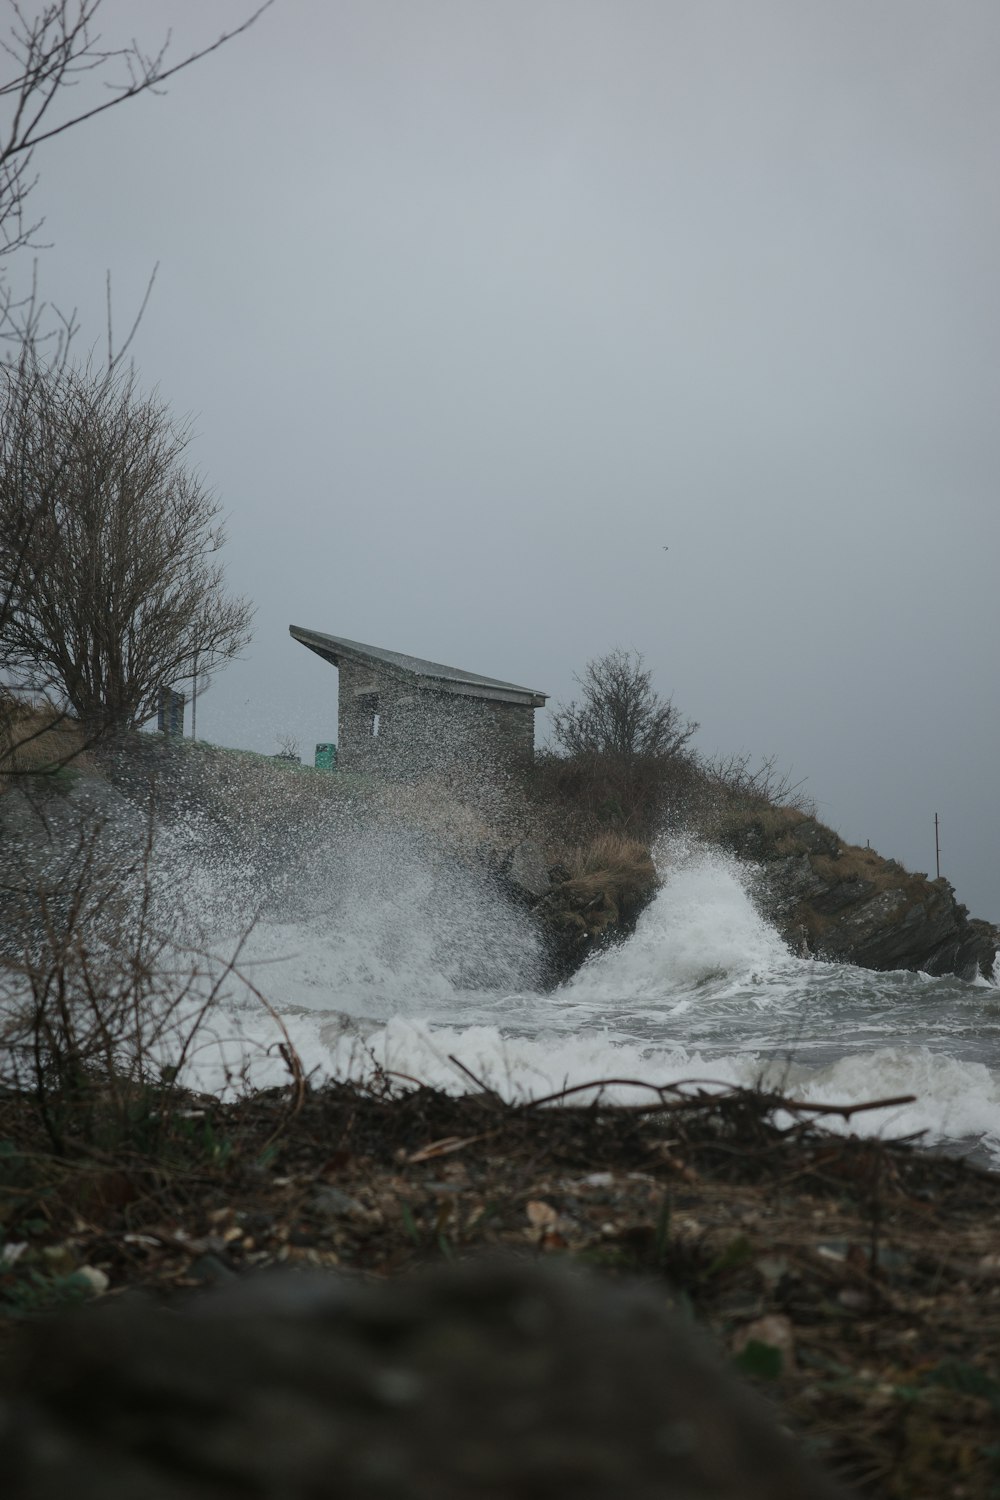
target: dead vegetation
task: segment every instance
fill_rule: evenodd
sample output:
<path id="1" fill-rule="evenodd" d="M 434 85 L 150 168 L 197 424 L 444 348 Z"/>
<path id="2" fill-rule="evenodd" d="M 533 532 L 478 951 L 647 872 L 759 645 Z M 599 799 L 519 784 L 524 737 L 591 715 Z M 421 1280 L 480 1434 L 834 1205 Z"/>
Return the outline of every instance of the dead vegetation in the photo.
<path id="1" fill-rule="evenodd" d="M 620 941 L 629 931 L 659 886 L 658 872 L 648 847 L 620 833 L 600 833 L 583 845 L 549 850 L 551 887 L 534 906 L 548 945 L 551 976 L 554 982 L 570 976 L 587 956 L 610 941 Z"/>
<path id="2" fill-rule="evenodd" d="M 810 1448 L 863 1496 L 986 1500 L 1000 1485 L 998 1342 L 1000 1338 L 1000 1179 L 957 1160 L 825 1131 L 822 1111 L 771 1094 L 678 1085 L 651 1092 L 646 1106 L 603 1107 L 599 1088 L 520 1105 L 507 1105 L 486 1089 L 458 1098 L 420 1087 L 403 1093 L 383 1074 L 372 1085 L 267 1091 L 231 1104 L 189 1096 L 157 1153 L 78 1151 L 65 1158 L 53 1155 L 23 1094 L 0 1095 L 0 1187 L 5 1235 L 0 1304 L 13 1319 L 67 1297 L 142 1285 L 165 1297 L 273 1264 L 336 1268 L 371 1277 L 388 1277 L 419 1263 L 463 1258 L 487 1251 L 571 1258 L 612 1276 L 640 1274 L 706 1328 L 739 1370 L 763 1386 Z"/>
<path id="3" fill-rule="evenodd" d="M 813 817 L 811 805 L 789 773 L 780 771 L 773 756 L 757 762 L 747 753 L 708 760 L 684 748 L 676 753 L 656 755 L 582 751 L 567 757 L 543 752 L 526 775 L 525 790 L 539 823 L 550 830 L 550 840 L 582 844 L 602 833 L 616 832 L 648 844 L 665 832 L 685 831 L 712 841 L 724 841 L 745 826 L 759 823 L 771 833 Z"/>
<path id="4" fill-rule="evenodd" d="M 570 878 L 581 879 L 603 872 L 608 872 L 627 881 L 635 870 L 648 862 L 649 850 L 637 840 L 616 832 L 601 832 L 587 843 L 564 852 L 564 859 Z"/>
<path id="5" fill-rule="evenodd" d="M 559 887 L 560 898 L 578 897 L 582 910 L 598 905 L 609 920 L 615 923 L 637 913 L 646 903 L 658 885 L 657 872 L 649 850 L 639 842 L 619 834 L 607 833 L 598 835 L 588 843 L 565 852 L 567 878 Z"/>
<path id="6" fill-rule="evenodd" d="M 525 790 L 538 825 L 547 832 L 548 841 L 582 845 L 599 834 L 611 831 L 648 843 L 665 827 L 684 820 L 700 779 L 693 758 L 682 754 L 670 757 L 584 752 L 568 757 L 542 752 L 525 775 Z"/>
<path id="7" fill-rule="evenodd" d="M 16 778 L 45 773 L 52 773 L 67 767 L 82 769 L 91 767 L 85 736 L 79 723 L 71 716 L 53 705 L 23 700 L 0 693 L 0 791 Z"/>
<path id="8" fill-rule="evenodd" d="M 170 1130 L 182 1091 L 176 1086 L 197 1049 L 228 1040 L 216 1034 L 225 1013 L 219 1003 L 236 979 L 249 998 L 258 990 L 236 967 L 250 928 L 246 928 L 225 958 L 208 951 L 198 922 L 157 879 L 154 805 L 110 819 L 98 810 L 74 808 L 49 785 L 45 793 L 4 793 L 4 806 L 15 811 L 5 826 L 5 859 L 0 878 L 0 1088 L 28 1103 L 54 1155 L 133 1148 L 154 1152 Z M 257 999 L 273 1020 L 278 1042 L 288 1042 L 284 1027 L 263 995 Z"/>

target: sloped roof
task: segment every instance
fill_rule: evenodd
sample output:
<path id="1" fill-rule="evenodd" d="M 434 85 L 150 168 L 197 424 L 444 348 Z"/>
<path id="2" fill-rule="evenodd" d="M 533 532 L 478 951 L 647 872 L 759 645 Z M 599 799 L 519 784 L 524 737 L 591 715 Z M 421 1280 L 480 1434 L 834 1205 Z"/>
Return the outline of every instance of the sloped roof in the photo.
<path id="1" fill-rule="evenodd" d="M 540 691 L 394 651 L 290 625 L 289 632 L 294 639 L 338 667 L 344 659 L 354 663 L 380 665 L 415 678 L 417 686 L 479 698 L 517 703 L 534 708 L 543 706 L 548 695 Z"/>

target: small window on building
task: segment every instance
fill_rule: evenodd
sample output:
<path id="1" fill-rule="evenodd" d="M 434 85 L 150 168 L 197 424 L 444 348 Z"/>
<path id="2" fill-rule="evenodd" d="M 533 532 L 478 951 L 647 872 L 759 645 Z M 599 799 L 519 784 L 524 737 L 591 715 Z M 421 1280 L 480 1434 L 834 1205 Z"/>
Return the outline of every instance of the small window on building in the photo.
<path id="1" fill-rule="evenodd" d="M 361 720 L 371 738 L 377 738 L 380 730 L 380 718 L 379 695 L 375 693 L 366 693 L 359 696 L 357 700 Z"/>

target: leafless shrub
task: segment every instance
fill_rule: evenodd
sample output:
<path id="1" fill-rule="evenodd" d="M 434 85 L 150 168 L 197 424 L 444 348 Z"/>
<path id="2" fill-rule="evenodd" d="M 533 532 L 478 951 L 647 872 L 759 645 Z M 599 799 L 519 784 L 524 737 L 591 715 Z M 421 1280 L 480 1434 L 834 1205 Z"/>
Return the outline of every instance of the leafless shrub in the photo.
<path id="1" fill-rule="evenodd" d="M 664 758 L 679 755 L 697 730 L 697 722 L 683 719 L 670 698 L 664 699 L 653 689 L 651 673 L 643 669 L 643 655 L 618 648 L 589 662 L 582 675 L 575 678 L 582 690 L 582 702 L 559 706 L 553 713 L 553 734 L 557 745 L 568 755 L 598 755 L 624 757 Z"/>
<path id="2" fill-rule="evenodd" d="M 758 803 L 762 805 L 792 807 L 801 811 L 812 811 L 811 800 L 803 794 L 805 778 L 793 782 L 791 770 L 779 770 L 776 754 L 755 761 L 750 752 L 738 752 L 727 755 L 721 755 L 701 763 L 702 770 L 709 786 L 721 789 L 731 798 L 748 803 Z"/>
<path id="3" fill-rule="evenodd" d="M 300 742 L 296 736 L 290 733 L 284 733 L 278 735 L 278 747 L 277 758 L 298 764 L 301 760 Z"/>
<path id="4" fill-rule="evenodd" d="M 747 751 L 706 759 L 689 747 L 698 724 L 682 717 L 670 698 L 664 700 L 655 690 L 640 653 L 617 649 L 591 661 L 577 681 L 583 690 L 581 702 L 558 707 L 554 714 L 554 740 L 562 754 L 541 755 L 528 780 L 539 801 L 552 804 L 572 828 L 567 838 L 588 841 L 599 828 L 612 828 L 647 841 L 674 825 L 709 833 L 720 817 L 739 810 L 786 806 L 804 812 L 814 810 L 802 791 L 804 783 L 778 768 L 776 755 L 757 760 Z"/>
<path id="5" fill-rule="evenodd" d="M 198 1048 L 216 1037 L 217 1007 L 234 975 L 245 933 L 228 962 L 214 961 L 206 951 L 177 942 L 168 917 L 158 910 L 153 870 L 153 824 L 132 861 L 123 860 L 100 821 L 84 820 L 71 840 L 61 836 L 51 862 L 26 857 L 19 875 L 4 881 L 0 954 L 0 1085 L 31 1097 L 54 1150 L 131 1147 L 155 1151 L 186 1099 L 178 1081 Z M 303 1076 L 288 1035 L 262 996 L 258 997 L 280 1029 L 282 1052 L 296 1080 Z M 43 845 L 47 811 L 38 806 L 36 836 Z"/>
<path id="6" fill-rule="evenodd" d="M 109 45 L 98 30 L 103 0 L 50 0 L 34 6 L 17 2 L 8 7 L 8 20 L 0 39 L 7 75 L 0 83 L 0 346 L 4 388 L 0 396 L 5 432 L 4 452 L 10 459 L 10 432 L 36 399 L 38 387 L 64 375 L 78 326 L 75 318 L 39 297 L 36 266 L 28 291 L 13 292 L 6 283 L 3 269 L 10 254 L 33 244 L 42 221 L 26 217 L 26 203 L 37 181 L 34 158 L 37 147 L 146 92 L 161 92 L 166 81 L 249 29 L 273 0 L 258 4 L 239 25 L 221 33 L 214 42 L 180 56 L 172 52 L 169 31 L 161 45 L 148 49 L 132 36 L 119 46 Z M 0 643 L 19 596 L 30 592 L 46 560 L 38 544 L 41 531 L 52 522 L 51 495 L 26 484 L 16 516 L 5 510 L 0 523 Z M 31 658 L 28 676 L 22 680 L 0 653 L 0 698 L 13 692 L 57 690 L 64 685 L 42 658 Z M 124 340 L 116 343 L 113 331 L 110 271 L 107 290 L 107 363 L 103 378 L 109 382 L 122 366 L 149 299 L 156 273 L 154 268 L 137 316 Z M 0 771 L 12 774 L 11 747 L 0 723 Z"/>
<path id="7" fill-rule="evenodd" d="M 688 745 L 699 725 L 683 717 L 670 698 L 663 699 L 655 690 L 641 653 L 618 648 L 590 662 L 576 679 L 582 690 L 581 701 L 558 706 L 553 715 L 554 750 L 539 756 L 526 781 L 538 804 L 551 810 L 554 822 L 570 820 L 557 842 L 589 842 L 600 829 L 613 829 L 647 842 L 675 818 L 696 772 L 696 758 Z"/>
<path id="8" fill-rule="evenodd" d="M 699 773 L 693 756 L 682 754 L 667 756 L 624 756 L 608 753 L 589 753 L 564 756 L 542 753 L 526 776 L 526 785 L 540 815 L 551 827 L 550 841 L 562 843 L 587 842 L 602 830 L 616 830 L 643 841 L 651 841 L 663 828 L 684 819 L 693 788 L 699 786 Z"/>

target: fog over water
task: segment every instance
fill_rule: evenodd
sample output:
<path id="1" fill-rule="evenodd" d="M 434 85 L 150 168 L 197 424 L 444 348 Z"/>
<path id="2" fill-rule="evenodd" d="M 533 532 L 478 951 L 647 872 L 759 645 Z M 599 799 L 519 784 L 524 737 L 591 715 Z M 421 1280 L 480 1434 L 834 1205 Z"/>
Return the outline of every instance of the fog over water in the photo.
<path id="1" fill-rule="evenodd" d="M 974 914 L 1000 921 L 997 707 L 1000 264 L 1000 9 L 993 0 L 825 0 L 333 0 L 278 0 L 248 34 L 171 83 L 164 97 L 145 97 L 48 143 L 37 154 L 41 290 L 82 317 L 81 347 L 101 340 L 106 269 L 123 328 L 158 262 L 157 283 L 134 348 L 141 378 L 197 422 L 192 454 L 229 512 L 229 581 L 258 604 L 255 644 L 199 704 L 198 732 L 221 743 L 273 751 L 288 732 L 307 753 L 334 734 L 336 672 L 287 637 L 290 621 L 542 688 L 565 701 L 585 660 L 616 645 L 644 650 L 658 687 L 701 724 L 701 749 L 771 754 L 806 780 L 821 817 L 847 838 L 934 873 L 933 813 L 941 814 L 942 867 Z M 153 49 L 170 26 L 180 53 L 248 12 L 241 0 L 105 0 L 100 29 L 111 46 L 136 36 Z M 7 264 L 10 284 L 28 284 L 30 256 Z"/>

